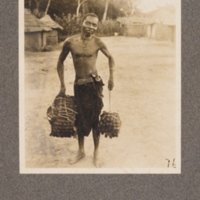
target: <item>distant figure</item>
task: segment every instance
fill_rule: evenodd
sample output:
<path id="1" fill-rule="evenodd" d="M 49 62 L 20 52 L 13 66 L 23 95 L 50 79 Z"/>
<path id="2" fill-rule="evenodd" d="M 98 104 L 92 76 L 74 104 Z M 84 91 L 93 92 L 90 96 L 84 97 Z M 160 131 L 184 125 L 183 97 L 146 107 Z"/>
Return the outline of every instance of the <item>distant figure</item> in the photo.
<path id="1" fill-rule="evenodd" d="M 114 86 L 113 75 L 114 62 L 113 58 L 108 50 L 106 46 L 101 40 L 101 39 L 93 35 L 96 31 L 98 27 L 99 18 L 93 13 L 87 13 L 83 18 L 81 30 L 81 34 L 73 36 L 67 39 L 64 43 L 63 48 L 58 60 L 57 69 L 59 78 L 61 84 L 60 95 L 64 95 L 66 90 L 65 86 L 64 77 L 64 67 L 63 63 L 70 51 L 71 52 L 73 60 L 75 72 L 74 93 L 77 106 L 77 116 L 75 124 L 77 128 L 78 140 L 79 147 L 78 152 L 75 158 L 69 160 L 70 164 L 74 164 L 85 156 L 84 145 L 84 136 L 88 136 L 92 129 L 93 134 L 94 144 L 94 163 L 96 167 L 101 167 L 101 163 L 98 157 L 98 152 L 100 133 L 97 128 L 97 125 L 99 121 L 99 116 L 103 107 L 102 94 L 103 86 L 103 82 L 101 78 L 97 73 L 96 64 L 97 57 L 99 50 L 108 58 L 109 68 L 109 72 L 108 89 L 112 90 Z"/>

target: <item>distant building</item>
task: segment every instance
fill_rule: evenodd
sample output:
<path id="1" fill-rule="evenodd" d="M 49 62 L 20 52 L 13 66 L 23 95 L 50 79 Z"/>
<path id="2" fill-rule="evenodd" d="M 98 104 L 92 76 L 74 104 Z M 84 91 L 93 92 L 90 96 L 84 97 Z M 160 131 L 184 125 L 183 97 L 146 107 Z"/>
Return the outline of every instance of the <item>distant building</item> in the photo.
<path id="1" fill-rule="evenodd" d="M 43 32 L 43 46 L 50 45 L 56 45 L 58 42 L 58 38 L 59 30 L 63 30 L 63 29 L 59 24 L 52 20 L 50 16 L 49 15 L 45 15 L 43 18 L 39 19 L 40 21 L 43 25 L 44 26 L 48 28 L 51 28 L 51 31 L 47 32 Z"/>
<path id="2" fill-rule="evenodd" d="M 147 26 L 147 37 L 152 38 L 157 40 L 161 40 L 170 41 L 174 42 L 176 37 L 176 21 L 175 8 L 171 6 L 167 6 L 157 9 L 157 10 L 147 14 L 146 18 L 145 23 Z"/>
<path id="3" fill-rule="evenodd" d="M 60 30 L 63 28 L 62 27 L 52 20 L 49 15 L 44 16 L 43 18 L 39 19 L 32 14 L 28 9 L 25 9 L 25 13 L 24 19 L 25 19 L 24 23 L 25 41 L 25 50 L 38 51 L 39 51 L 48 46 L 54 45 L 58 43 L 58 30 Z"/>
<path id="4" fill-rule="evenodd" d="M 161 7 L 158 9 L 149 13 L 145 14 L 141 14 L 138 16 L 132 15 L 134 16 L 124 17 L 118 18 L 117 21 L 120 25 L 122 28 L 123 26 L 125 30 L 123 35 L 137 37 L 146 37 L 158 40 L 169 41 L 175 42 L 176 36 L 176 22 L 175 7 L 171 6 L 164 6 L 166 7 Z"/>
<path id="5" fill-rule="evenodd" d="M 144 17 L 138 16 L 140 17 L 136 16 L 132 16 L 128 17 L 125 17 L 119 18 L 118 17 L 117 22 L 119 22 L 121 27 L 124 27 L 125 30 L 123 35 L 128 36 L 138 37 L 142 37 L 146 36 L 146 25 L 144 23 Z"/>

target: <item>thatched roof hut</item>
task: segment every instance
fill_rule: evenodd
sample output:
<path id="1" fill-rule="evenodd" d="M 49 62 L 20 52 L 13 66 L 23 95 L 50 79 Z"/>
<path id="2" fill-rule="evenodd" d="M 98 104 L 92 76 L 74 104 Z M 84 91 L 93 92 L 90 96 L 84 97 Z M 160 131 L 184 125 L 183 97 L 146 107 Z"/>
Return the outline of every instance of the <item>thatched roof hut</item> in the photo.
<path id="1" fill-rule="evenodd" d="M 46 47 L 44 46 L 48 46 L 55 45 L 58 43 L 58 35 L 60 30 L 63 30 L 63 27 L 62 27 L 52 19 L 49 15 L 46 15 L 40 19 L 39 20 L 42 25 L 48 29 L 49 28 L 52 30 L 49 32 L 45 32 L 43 35 L 43 39 L 44 43 L 43 45 L 45 49 Z"/>
<path id="2" fill-rule="evenodd" d="M 44 16 L 43 18 L 39 19 L 32 14 L 30 10 L 25 9 L 25 19 L 24 23 L 25 41 L 25 49 L 27 50 L 31 50 L 38 51 L 46 49 L 47 45 L 49 50 L 49 46 L 56 45 L 58 42 L 58 30 L 62 30 L 63 28 L 58 24 L 54 21 L 53 21 L 49 15 Z"/>
<path id="3" fill-rule="evenodd" d="M 145 24 L 147 24 L 147 36 L 158 40 L 164 40 L 173 41 L 173 43 L 176 39 L 176 16 L 175 7 L 171 6 L 164 6 L 166 7 L 162 7 L 154 11 L 147 14 L 146 17 Z"/>
<path id="4" fill-rule="evenodd" d="M 135 24 L 144 24 L 145 20 L 145 18 L 143 17 L 130 16 L 128 17 L 121 17 L 117 18 L 117 22 L 120 22 L 118 23 L 128 25 Z"/>
<path id="5" fill-rule="evenodd" d="M 146 30 L 145 31 L 144 17 L 142 16 L 130 16 L 128 17 L 121 17 L 117 19 L 117 21 L 124 30 L 124 34 L 122 35 L 131 36 L 137 37 L 141 37 L 145 36 Z"/>
<path id="6" fill-rule="evenodd" d="M 39 20 L 43 25 L 44 26 L 48 28 L 54 29 L 58 29 L 63 30 L 63 27 L 62 27 L 57 23 L 53 20 L 52 19 L 49 15 L 46 15 L 40 19 Z"/>
<path id="7" fill-rule="evenodd" d="M 27 32 L 34 32 L 47 31 L 51 31 L 52 29 L 50 27 L 44 26 L 44 24 L 40 22 L 40 20 L 31 13 L 32 12 L 27 9 L 25 9 L 24 14 L 25 15 L 24 18 L 25 19 L 24 22 L 24 31 Z"/>
<path id="8" fill-rule="evenodd" d="M 148 24 L 158 23 L 160 24 L 173 26 L 176 25 L 176 15 L 175 8 L 172 6 L 164 6 L 166 7 L 161 7 L 158 9 L 147 14 L 146 17 L 145 23 Z"/>

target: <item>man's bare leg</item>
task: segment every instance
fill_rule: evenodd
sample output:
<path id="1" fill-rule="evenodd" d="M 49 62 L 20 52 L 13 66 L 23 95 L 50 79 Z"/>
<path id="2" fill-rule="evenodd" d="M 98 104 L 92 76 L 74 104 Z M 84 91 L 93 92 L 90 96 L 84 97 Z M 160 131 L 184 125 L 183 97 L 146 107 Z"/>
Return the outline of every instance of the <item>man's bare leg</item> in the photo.
<path id="1" fill-rule="evenodd" d="M 98 152 L 99 142 L 100 136 L 100 132 L 94 129 L 93 128 L 93 133 L 94 147 L 94 158 L 93 156 L 94 165 L 98 168 L 99 168 L 103 165 L 102 164 L 99 159 Z"/>
<path id="2" fill-rule="evenodd" d="M 69 163 L 72 164 L 74 164 L 80 160 L 85 157 L 84 144 L 84 136 L 81 135 L 80 137 L 78 134 L 78 137 L 79 149 L 77 154 L 75 158 L 71 159 L 69 159 Z"/>

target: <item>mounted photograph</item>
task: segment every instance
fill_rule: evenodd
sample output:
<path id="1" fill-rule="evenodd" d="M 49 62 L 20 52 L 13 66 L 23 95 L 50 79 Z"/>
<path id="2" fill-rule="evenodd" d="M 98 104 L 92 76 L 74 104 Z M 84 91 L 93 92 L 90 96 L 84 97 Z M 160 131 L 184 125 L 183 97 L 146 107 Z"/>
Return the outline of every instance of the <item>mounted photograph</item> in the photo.
<path id="1" fill-rule="evenodd" d="M 73 0 L 25 0 L 19 2 L 19 122 L 19 138 L 20 174 L 181 174 L 181 0 Z"/>

